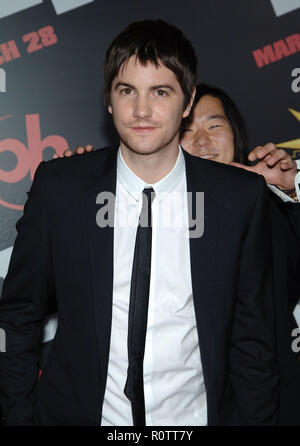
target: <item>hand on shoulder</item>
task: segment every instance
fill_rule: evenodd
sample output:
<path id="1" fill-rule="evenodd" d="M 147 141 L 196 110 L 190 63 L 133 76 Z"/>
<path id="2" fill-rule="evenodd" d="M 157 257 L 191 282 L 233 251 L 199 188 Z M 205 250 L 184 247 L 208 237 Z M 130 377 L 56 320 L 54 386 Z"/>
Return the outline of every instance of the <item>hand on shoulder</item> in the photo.
<path id="1" fill-rule="evenodd" d="M 93 151 L 94 149 L 93 145 L 89 144 L 88 144 L 84 146 L 78 146 L 72 151 L 71 149 L 67 149 L 63 154 L 63 158 L 64 157 L 70 157 L 74 155 L 79 155 Z M 56 153 L 55 153 L 52 158 L 53 159 L 60 158 L 61 156 Z"/>
<path id="2" fill-rule="evenodd" d="M 257 161 L 254 166 L 247 166 L 237 163 L 230 163 L 233 165 L 264 176 L 266 183 L 274 185 L 283 190 L 290 190 L 294 188 L 296 173 L 297 175 L 297 164 L 288 154 L 284 149 L 278 149 L 273 143 L 269 143 L 263 146 L 258 146 L 251 151 L 248 156 L 249 161 Z"/>

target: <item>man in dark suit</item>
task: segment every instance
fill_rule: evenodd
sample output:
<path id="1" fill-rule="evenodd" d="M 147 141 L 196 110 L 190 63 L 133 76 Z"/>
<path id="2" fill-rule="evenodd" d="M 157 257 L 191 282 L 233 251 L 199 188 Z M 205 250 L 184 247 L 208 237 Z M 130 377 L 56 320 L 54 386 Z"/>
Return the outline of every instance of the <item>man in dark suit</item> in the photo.
<path id="1" fill-rule="evenodd" d="M 270 425 L 277 423 L 278 375 L 275 351 L 269 224 L 266 212 L 266 190 L 263 178 L 251 173 L 191 156 L 179 147 L 179 131 L 182 119 L 188 116 L 195 92 L 197 60 L 193 48 L 178 29 L 161 21 L 145 21 L 131 24 L 111 44 L 105 60 L 105 99 L 120 137 L 120 147 L 103 149 L 79 158 L 53 160 L 38 167 L 22 219 L 17 224 L 18 232 L 0 304 L 0 327 L 6 332 L 6 350 L 0 354 L 0 375 L 1 405 L 8 425 Z M 48 359 L 38 380 L 42 323 L 56 307 L 58 314 L 58 327 Z M 140 223 L 146 209 L 151 217 L 151 226 Z M 204 192 L 204 214 L 201 201 Z"/>

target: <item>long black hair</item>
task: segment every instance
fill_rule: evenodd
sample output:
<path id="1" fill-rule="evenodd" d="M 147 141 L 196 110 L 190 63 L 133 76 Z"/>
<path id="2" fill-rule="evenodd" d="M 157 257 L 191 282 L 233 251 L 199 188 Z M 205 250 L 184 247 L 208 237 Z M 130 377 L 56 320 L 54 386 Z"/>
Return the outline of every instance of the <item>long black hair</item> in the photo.
<path id="1" fill-rule="evenodd" d="M 192 122 L 195 107 L 199 101 L 204 96 L 211 96 L 219 99 L 222 104 L 224 112 L 231 125 L 234 137 L 234 161 L 244 164 L 249 164 L 247 156 L 249 152 L 246 129 L 244 121 L 238 109 L 231 98 L 222 90 L 214 86 L 203 84 L 197 84 L 195 97 L 191 111 L 189 116 L 182 121 L 182 130 Z"/>

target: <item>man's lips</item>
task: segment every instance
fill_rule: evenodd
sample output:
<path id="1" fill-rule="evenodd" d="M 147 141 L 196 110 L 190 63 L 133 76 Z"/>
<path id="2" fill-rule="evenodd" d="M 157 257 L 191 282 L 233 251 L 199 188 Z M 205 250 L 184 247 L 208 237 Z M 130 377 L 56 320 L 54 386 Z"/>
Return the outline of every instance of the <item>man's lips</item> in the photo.
<path id="1" fill-rule="evenodd" d="M 200 154 L 202 155 L 198 155 L 202 158 L 209 159 L 213 159 L 217 157 L 219 155 L 217 154 Z"/>
<path id="2" fill-rule="evenodd" d="M 131 126 L 133 127 L 129 127 L 133 130 L 140 133 L 144 133 L 151 132 L 157 128 L 153 126 Z"/>

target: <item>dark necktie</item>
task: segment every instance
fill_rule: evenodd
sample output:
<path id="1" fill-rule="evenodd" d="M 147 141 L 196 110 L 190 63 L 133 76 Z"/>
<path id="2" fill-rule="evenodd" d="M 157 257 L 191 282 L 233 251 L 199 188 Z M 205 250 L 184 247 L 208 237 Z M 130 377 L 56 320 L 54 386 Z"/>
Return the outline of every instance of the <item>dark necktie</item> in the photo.
<path id="1" fill-rule="evenodd" d="M 131 402 L 133 421 L 134 426 L 146 426 L 145 409 L 143 375 L 143 364 L 147 323 L 150 281 L 151 261 L 152 226 L 151 217 L 151 205 L 155 194 L 153 188 L 148 188 L 143 190 L 143 201 L 142 208 L 137 229 L 131 281 L 130 299 L 128 325 L 128 364 L 127 379 L 124 392 Z"/>

